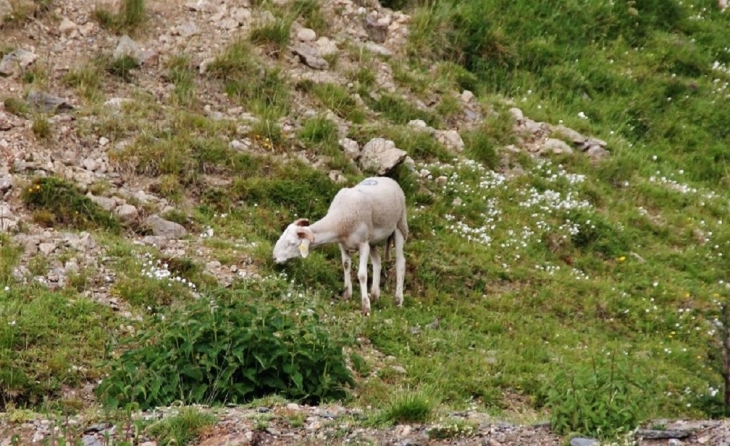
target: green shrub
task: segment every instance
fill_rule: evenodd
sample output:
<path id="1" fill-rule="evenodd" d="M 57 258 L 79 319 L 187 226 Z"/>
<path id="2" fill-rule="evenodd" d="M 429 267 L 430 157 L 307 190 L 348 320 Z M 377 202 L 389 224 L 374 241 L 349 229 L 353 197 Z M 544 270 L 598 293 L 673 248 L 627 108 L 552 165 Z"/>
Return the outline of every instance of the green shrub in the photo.
<path id="1" fill-rule="evenodd" d="M 280 393 L 291 399 L 313 402 L 345 396 L 345 387 L 353 382 L 345 364 L 341 343 L 334 340 L 322 326 L 317 313 L 302 309 L 298 317 L 261 302 L 250 303 L 251 296 L 221 297 L 207 296 L 169 315 L 149 329 L 138 334 L 129 349 L 109 364 L 110 374 L 95 391 L 107 404 L 115 408 L 134 401 L 144 408 L 170 404 L 177 399 L 185 403 L 229 403 L 238 404 L 273 393 Z"/>
<path id="2" fill-rule="evenodd" d="M 103 209 L 80 191 L 78 187 L 67 181 L 53 176 L 35 178 L 30 186 L 23 189 L 21 196 L 24 203 L 29 209 L 43 212 L 52 217 L 52 223 L 65 225 L 79 229 L 91 229 L 100 227 L 117 233 L 121 227 L 117 219 L 111 213 Z"/>
<path id="3" fill-rule="evenodd" d="M 550 409 L 550 419 L 553 430 L 561 436 L 574 432 L 603 439 L 612 438 L 621 433 L 632 430 L 641 422 L 643 402 L 643 384 L 637 380 L 638 375 L 633 374 L 628 362 L 618 362 L 612 354 L 610 360 L 594 360 L 592 364 L 561 368 L 553 380 L 545 384 L 544 392 L 547 405 Z"/>

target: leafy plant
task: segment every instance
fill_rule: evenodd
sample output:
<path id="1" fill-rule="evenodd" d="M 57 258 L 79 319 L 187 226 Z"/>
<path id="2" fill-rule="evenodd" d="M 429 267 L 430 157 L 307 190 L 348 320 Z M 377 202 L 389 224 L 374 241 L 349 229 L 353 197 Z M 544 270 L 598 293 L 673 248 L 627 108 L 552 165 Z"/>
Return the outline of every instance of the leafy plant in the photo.
<path id="1" fill-rule="evenodd" d="M 209 296 L 175 311 L 149 329 L 137 335 L 127 351 L 109 364 L 110 374 L 97 389 L 97 394 L 109 405 L 115 407 L 135 401 L 143 408 L 165 405 L 177 400 L 187 403 L 241 403 L 272 393 L 280 393 L 290 398 L 313 402 L 345 396 L 345 386 L 353 382 L 344 362 L 342 345 L 323 329 L 316 313 L 301 312 L 299 318 L 261 302 L 250 303 L 245 295 L 237 296 Z"/>
<path id="2" fill-rule="evenodd" d="M 564 435 L 573 432 L 604 439 L 613 438 L 620 433 L 632 430 L 642 421 L 643 407 L 643 384 L 632 371 L 628 363 L 616 359 L 612 354 L 610 361 L 594 360 L 590 366 L 565 367 L 556 374 L 554 379 L 545 385 L 546 403 L 551 411 L 550 417 L 552 427 L 557 433 Z"/>

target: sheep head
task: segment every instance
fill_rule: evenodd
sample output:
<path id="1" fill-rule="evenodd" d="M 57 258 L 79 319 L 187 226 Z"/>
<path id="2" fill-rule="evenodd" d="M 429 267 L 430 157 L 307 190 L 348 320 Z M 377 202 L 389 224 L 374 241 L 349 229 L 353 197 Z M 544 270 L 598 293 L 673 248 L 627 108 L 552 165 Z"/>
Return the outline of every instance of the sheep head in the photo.
<path id="1" fill-rule="evenodd" d="M 309 221 L 306 219 L 298 219 L 287 227 L 275 245 L 273 252 L 273 257 L 276 263 L 283 263 L 292 258 L 299 257 L 305 258 L 308 256 L 310 243 L 314 241 L 314 235 L 309 227 Z"/>

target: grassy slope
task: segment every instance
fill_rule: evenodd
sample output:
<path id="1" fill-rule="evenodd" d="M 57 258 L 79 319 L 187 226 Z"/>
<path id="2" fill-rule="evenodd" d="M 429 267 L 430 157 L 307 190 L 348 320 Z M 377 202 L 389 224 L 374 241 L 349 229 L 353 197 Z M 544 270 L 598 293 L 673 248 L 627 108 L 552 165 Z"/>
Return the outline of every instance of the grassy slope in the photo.
<path id="1" fill-rule="evenodd" d="M 451 107 L 442 100 L 440 110 L 419 111 L 389 95 L 368 99 L 363 92 L 376 89 L 367 59 L 351 77 L 354 87 L 291 85 L 281 71 L 251 69 L 252 43 L 242 42 L 227 50 L 201 79 L 182 56 L 170 63 L 170 81 L 176 84 L 176 106 L 163 110 L 142 100 L 126 109 L 128 120 L 101 117 L 100 129 L 117 138 L 139 130 L 137 142 L 118 155 L 119 164 L 158 179 L 157 192 L 182 202 L 195 200 L 188 225 L 214 228 L 216 236 L 204 242 L 227 264 L 251 254 L 262 273 L 282 282 L 293 280 L 296 291 L 306 293 L 300 304 L 336 316 L 327 320 L 333 331 L 352 340 L 368 361 L 353 404 L 384 406 L 395 389 L 422 388 L 449 408 L 475 406 L 508 413 L 539 410 L 549 401 L 549 388 L 564 389 L 570 381 L 616 366 L 616 381 L 634 380 L 639 388 L 628 396 L 640 417 L 714 415 L 719 397 L 708 396 L 722 384 L 715 367 L 718 354 L 713 318 L 727 295 L 728 246 L 726 157 L 730 136 L 730 107 L 728 103 L 730 16 L 692 2 L 649 2 L 633 8 L 623 2 L 568 1 L 558 8 L 548 2 L 477 0 L 414 8 L 409 60 L 393 61 L 401 91 L 416 97 L 471 88 L 487 108 L 509 97 L 531 118 L 565 125 L 608 141 L 612 157 L 598 166 L 577 155 L 542 161 L 505 154 L 511 165 L 524 167 L 525 174 L 508 178 L 466 158 L 455 161 L 427 137 L 409 145 L 403 115 L 440 125 Z M 330 304 L 330 298 L 341 286 L 337 248 L 326 247 L 304 261 L 275 268 L 268 255 L 281 226 L 297 216 L 320 217 L 337 188 L 324 174 L 305 166 L 281 163 L 273 153 L 288 150 L 275 119 L 288 113 L 291 96 L 296 94 L 341 116 L 365 122 L 350 131 L 355 140 L 385 133 L 410 152 L 420 169 L 429 169 L 431 178 L 400 172 L 409 199 L 411 235 L 408 245 L 407 301 L 403 309 L 393 308 L 390 281 L 370 320 L 358 317 L 355 302 Z M 262 155 L 236 154 L 220 138 L 234 136 L 236 127 L 203 118 L 195 101 L 195 82 L 213 81 L 263 120 L 248 132 Z M 142 273 L 130 247 L 116 247 L 121 281 L 114 291 L 138 309 L 184 300 L 184 287 L 171 292 Z M 309 151 L 332 156 L 331 167 L 341 167 L 352 181 L 358 177 L 333 148 L 332 125 L 320 118 L 308 121 L 300 135 Z M 490 121 L 467 153 L 495 167 L 493 148 L 511 139 L 509 121 Z M 89 65 L 68 78 L 93 105 L 100 101 L 93 84 L 112 80 Z M 0 280 L 13 288 L 10 293 L 0 290 L 4 304 L 69 297 L 16 286 L 2 270 Z M 400 375 L 373 358 L 365 339 L 408 371 Z M 206 186 L 204 173 L 234 178 L 228 190 Z M 16 339 L 3 335 L 3 358 L 15 362 Z M 346 99 L 358 89 L 375 116 Z M 0 325 L 32 323 L 3 310 Z M 275 45 L 282 37 L 259 32 L 256 45 Z M 64 348 L 84 358 L 104 353 L 77 351 L 77 342 L 68 342 Z M 425 66 L 438 65 L 436 81 L 428 83 Z M 205 292 L 205 280 L 184 267 L 179 274 L 189 274 Z M 110 247 L 120 242 L 116 235 L 106 235 Z M 75 384 L 79 376 L 61 377 L 65 384 Z M 169 118 L 157 126 L 151 117 L 163 115 Z M 141 329 L 149 328 L 153 318 L 138 323 Z M 445 175 L 444 186 L 434 179 Z"/>

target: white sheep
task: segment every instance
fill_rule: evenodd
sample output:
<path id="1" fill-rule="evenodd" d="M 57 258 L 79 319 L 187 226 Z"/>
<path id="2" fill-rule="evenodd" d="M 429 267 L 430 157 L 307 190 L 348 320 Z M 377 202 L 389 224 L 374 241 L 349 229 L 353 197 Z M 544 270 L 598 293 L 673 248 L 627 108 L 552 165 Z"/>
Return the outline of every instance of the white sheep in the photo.
<path id="1" fill-rule="evenodd" d="M 341 251 L 344 274 L 344 297 L 348 299 L 352 297 L 351 266 L 350 251 L 359 251 L 359 267 L 357 275 L 360 284 L 363 314 L 369 315 L 371 309 L 367 289 L 367 265 L 369 256 L 373 266 L 373 277 L 371 289 L 371 297 L 376 300 L 380 295 L 381 258 L 375 245 L 385 243 L 387 256 L 390 240 L 394 243 L 396 255 L 396 272 L 397 282 L 395 296 L 397 305 L 402 307 L 405 267 L 404 246 L 408 233 L 405 196 L 397 182 L 388 177 L 372 177 L 364 180 L 352 188 L 343 188 L 335 196 L 326 215 L 321 219 L 310 225 L 308 219 L 298 219 L 288 226 L 275 245 L 273 255 L 275 262 L 280 263 L 299 256 L 306 258 L 311 248 L 330 243 L 338 243 Z"/>

